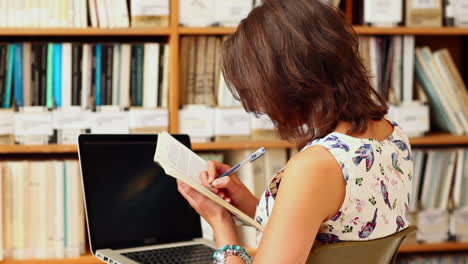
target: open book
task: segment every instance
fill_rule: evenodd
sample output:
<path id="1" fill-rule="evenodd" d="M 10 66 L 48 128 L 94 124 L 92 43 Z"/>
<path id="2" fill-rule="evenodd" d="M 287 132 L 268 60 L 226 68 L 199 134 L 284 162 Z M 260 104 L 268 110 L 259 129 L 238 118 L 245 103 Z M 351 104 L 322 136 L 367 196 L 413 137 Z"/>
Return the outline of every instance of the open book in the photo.
<path id="1" fill-rule="evenodd" d="M 236 216 L 247 225 L 254 227 L 259 231 L 263 231 L 264 227 L 247 215 L 227 202 L 222 199 L 207 188 L 202 185 L 199 179 L 199 173 L 206 170 L 206 161 L 200 157 L 169 134 L 165 132 L 158 134 L 158 140 L 154 160 L 158 164 L 165 170 L 166 174 L 182 181 L 221 206 L 225 208 Z"/>

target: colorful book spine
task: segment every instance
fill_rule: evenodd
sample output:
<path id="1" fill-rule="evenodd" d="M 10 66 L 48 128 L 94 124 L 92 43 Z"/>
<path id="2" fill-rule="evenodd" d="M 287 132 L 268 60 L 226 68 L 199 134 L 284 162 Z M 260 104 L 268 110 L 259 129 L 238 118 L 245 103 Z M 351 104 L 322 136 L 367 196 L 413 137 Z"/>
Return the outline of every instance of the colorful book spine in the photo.
<path id="1" fill-rule="evenodd" d="M 15 56 L 14 71 L 13 69 L 14 75 L 14 82 L 13 80 L 14 88 L 14 92 L 15 104 L 17 107 L 21 107 L 24 105 L 23 94 L 23 48 L 22 44 L 18 43 L 13 45 L 15 45 Z"/>
<path id="2" fill-rule="evenodd" d="M 95 105 L 98 106 L 102 105 L 102 85 L 101 81 L 102 63 L 102 45 L 100 44 L 96 44 L 95 49 L 95 74 L 94 72 L 95 78 L 94 77 L 95 85 Z"/>
<path id="3" fill-rule="evenodd" d="M 13 44 L 9 44 L 8 51 L 7 62 L 6 79 L 6 83 L 4 95 L 2 104 L 4 109 L 5 108 L 10 108 L 11 106 L 12 89 L 13 79 L 13 67 L 14 63 L 15 45 Z"/>
<path id="4" fill-rule="evenodd" d="M 52 108 L 53 106 L 53 78 L 54 74 L 53 70 L 54 70 L 53 66 L 54 52 L 54 45 L 53 43 L 49 43 L 47 49 L 47 71 L 46 92 L 46 107 L 48 108 Z"/>
<path id="5" fill-rule="evenodd" d="M 143 75 L 144 53 L 144 49 L 143 45 L 136 45 L 136 92 L 135 96 L 136 96 L 135 106 L 142 106 L 143 102 Z"/>
<path id="6" fill-rule="evenodd" d="M 53 65 L 53 95 L 56 108 L 57 107 L 61 107 L 62 105 L 62 44 L 54 44 Z"/>

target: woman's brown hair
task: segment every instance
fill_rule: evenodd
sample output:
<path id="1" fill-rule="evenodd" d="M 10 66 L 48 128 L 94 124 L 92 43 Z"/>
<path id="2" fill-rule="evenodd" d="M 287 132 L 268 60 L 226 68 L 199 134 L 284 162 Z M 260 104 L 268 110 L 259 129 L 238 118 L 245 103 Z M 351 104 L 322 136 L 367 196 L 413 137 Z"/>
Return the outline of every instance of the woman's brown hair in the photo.
<path id="1" fill-rule="evenodd" d="M 235 97 L 240 100 L 247 111 L 267 115 L 272 119 L 283 139 L 294 140 L 301 146 L 311 140 L 323 137 L 335 129 L 339 121 L 349 122 L 351 126 L 348 133 L 363 133 L 367 128 L 369 120 L 380 120 L 388 112 L 388 107 L 380 95 L 371 87 L 367 73 L 358 53 L 358 38 L 351 25 L 347 23 L 341 13 L 319 0 L 264 0 L 262 5 L 254 9 L 240 24 L 237 30 L 223 45 L 222 70 L 228 86 Z"/>

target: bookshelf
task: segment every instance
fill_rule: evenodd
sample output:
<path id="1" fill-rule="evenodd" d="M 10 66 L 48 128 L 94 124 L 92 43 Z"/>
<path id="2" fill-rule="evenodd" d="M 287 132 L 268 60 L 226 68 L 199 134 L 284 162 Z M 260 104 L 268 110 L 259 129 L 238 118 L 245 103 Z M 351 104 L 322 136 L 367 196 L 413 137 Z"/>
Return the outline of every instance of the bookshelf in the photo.
<path id="1" fill-rule="evenodd" d="M 399 253 L 403 254 L 422 253 L 447 252 L 462 252 L 468 250 L 468 243 L 463 243 L 447 242 L 449 243 L 431 244 L 403 245 L 399 248 Z M 60 259 L 58 260 L 54 259 L 32 260 L 10 260 L 0 261 L 1 264 L 43 264 L 48 263 L 79 264 L 98 264 L 102 262 L 90 254 L 88 254 L 79 258 L 65 259 Z"/>
<path id="2" fill-rule="evenodd" d="M 272 148 L 295 148 L 294 144 L 284 141 L 235 141 L 231 142 L 216 142 L 196 143 L 192 143 L 192 148 L 196 151 L 216 151 L 231 150 L 254 149 L 261 147 Z M 51 144 L 49 145 L 0 145 L 0 155 L 19 154 L 35 154 L 39 155 L 44 154 L 77 154 L 77 145 L 69 145 Z M 468 145 L 468 136 L 455 136 L 447 134 L 433 134 L 424 137 L 412 138 L 410 140 L 412 146 L 422 147 L 437 146 L 451 146 Z"/>
<path id="3" fill-rule="evenodd" d="M 123 40 L 137 41 L 142 40 L 156 40 L 167 39 L 170 46 L 170 63 L 169 122 L 169 131 L 176 134 L 179 130 L 178 125 L 178 116 L 180 105 L 180 76 L 181 72 L 180 57 L 180 37 L 191 35 L 228 35 L 235 32 L 236 27 L 184 27 L 178 25 L 178 0 L 170 0 L 171 6 L 171 26 L 167 28 L 122 28 L 118 29 L 84 28 L 0 28 L 0 39 L 11 42 L 15 41 L 30 40 L 36 37 L 47 40 L 68 39 L 75 39 L 80 41 L 107 40 L 112 41 L 114 37 Z M 404 27 L 384 28 L 380 27 L 354 26 L 356 32 L 361 35 L 417 35 L 417 44 L 425 44 L 435 47 L 446 47 L 457 55 L 465 55 L 456 61 L 466 79 L 468 71 L 461 67 L 462 63 L 466 57 L 466 39 L 468 35 L 468 28 L 440 27 L 420 28 Z M 0 145 L 0 157 L 13 155 L 17 158 L 23 155 L 41 159 L 50 155 L 55 156 L 77 154 L 77 147 L 73 145 L 44 145 L 38 146 Z M 255 148 L 262 146 L 269 148 L 290 148 L 294 147 L 291 143 L 280 141 L 243 141 L 241 142 L 223 142 L 193 143 L 193 149 L 197 151 L 219 151 Z M 411 145 L 421 147 L 436 146 L 440 147 L 463 146 L 468 146 L 468 135 L 458 136 L 441 133 L 434 133 L 423 137 L 411 138 Z M 403 245 L 399 251 L 406 254 L 426 252 L 455 252 L 468 251 L 468 243 L 447 242 L 449 243 L 431 244 Z M 0 261 L 0 264 L 53 263 L 73 263 L 96 264 L 101 262 L 88 253 L 88 254 L 76 259 L 12 260 Z M 352 8 L 347 7 L 345 11 L 348 17 L 353 13 Z M 345 0 L 346 4 L 352 3 L 352 0 Z"/>

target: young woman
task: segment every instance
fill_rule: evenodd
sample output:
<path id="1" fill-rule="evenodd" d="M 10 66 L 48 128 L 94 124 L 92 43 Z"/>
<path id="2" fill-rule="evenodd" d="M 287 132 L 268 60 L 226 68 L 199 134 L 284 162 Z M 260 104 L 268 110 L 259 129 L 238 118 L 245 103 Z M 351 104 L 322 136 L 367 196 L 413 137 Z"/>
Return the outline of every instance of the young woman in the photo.
<path id="1" fill-rule="evenodd" d="M 253 263 L 304 263 L 314 244 L 375 239 L 387 236 L 406 228 L 409 224 L 406 215 L 410 197 L 412 170 L 411 152 L 407 138 L 398 125 L 386 119 L 387 104 L 373 89 L 358 53 L 358 39 L 352 28 L 336 10 L 319 0 L 264 0 L 262 5 L 252 10 L 248 17 L 241 22 L 237 31 L 224 43 L 222 68 L 224 76 L 232 92 L 242 103 L 246 111 L 266 115 L 271 118 L 283 139 L 294 141 L 302 151 L 292 157 L 283 170 L 277 173 L 260 200 L 253 196 L 235 175 L 218 179 L 216 177 L 229 169 L 228 165 L 212 162 L 207 163 L 207 171 L 201 174 L 202 182 L 207 186 L 212 183 L 217 194 L 265 226 Z M 216 242 L 220 248 L 215 254 L 218 259 L 214 263 L 249 263 L 249 257 L 241 248 L 227 245 L 239 245 L 239 239 L 232 216 L 225 210 L 186 185 L 179 183 L 179 191 L 214 229 Z"/>

